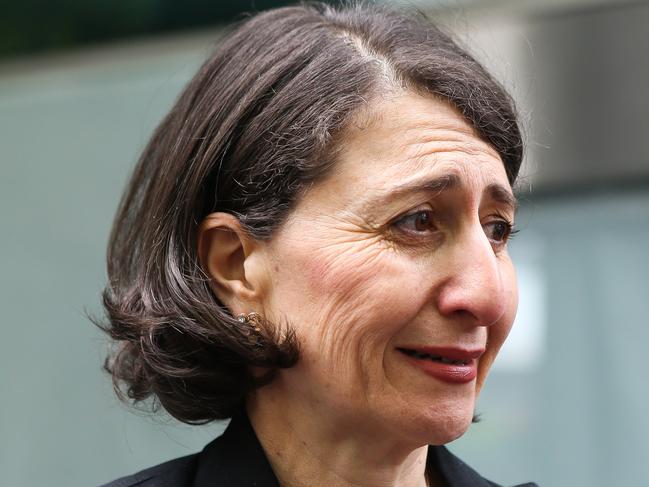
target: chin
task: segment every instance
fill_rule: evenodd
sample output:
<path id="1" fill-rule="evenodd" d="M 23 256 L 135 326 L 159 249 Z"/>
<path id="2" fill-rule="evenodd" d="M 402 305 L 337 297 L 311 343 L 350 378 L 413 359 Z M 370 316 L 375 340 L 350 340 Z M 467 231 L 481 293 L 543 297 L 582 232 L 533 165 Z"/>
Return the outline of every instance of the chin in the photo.
<path id="1" fill-rule="evenodd" d="M 452 442 L 462 436 L 468 429 L 472 423 L 473 410 L 468 415 L 463 411 L 459 411 L 455 413 L 450 413 L 442 417 L 435 418 L 429 433 L 427 444 L 437 445 L 441 445 Z"/>
<path id="2" fill-rule="evenodd" d="M 409 423 L 404 425 L 402 421 L 395 425 L 397 434 L 403 435 L 404 433 L 408 436 L 408 440 L 416 447 L 427 445 L 442 445 L 456 440 L 466 432 L 472 423 L 474 412 L 474 401 L 449 401 L 443 404 L 438 403 L 433 407 L 423 408 L 417 413 L 413 412 L 407 418 L 401 417 Z"/>
<path id="3" fill-rule="evenodd" d="M 454 394 L 444 396 L 438 395 L 435 401 L 429 405 L 426 411 L 425 416 L 420 424 L 427 424 L 426 431 L 428 437 L 426 440 L 427 444 L 442 445 L 454 441 L 463 435 L 471 426 L 475 410 L 475 384 L 472 386 L 467 387 L 462 394 L 458 391 Z"/>

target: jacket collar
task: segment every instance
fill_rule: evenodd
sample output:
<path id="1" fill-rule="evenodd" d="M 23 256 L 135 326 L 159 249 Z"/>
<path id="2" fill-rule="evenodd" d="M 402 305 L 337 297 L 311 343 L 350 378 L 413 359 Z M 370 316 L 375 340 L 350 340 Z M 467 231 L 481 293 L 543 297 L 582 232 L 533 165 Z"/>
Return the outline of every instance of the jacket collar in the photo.
<path id="1" fill-rule="evenodd" d="M 199 456 L 199 462 L 193 487 L 280 487 L 276 478 L 246 414 L 241 412 L 235 414 L 222 436 L 213 441 L 205 447 Z"/>
<path id="2" fill-rule="evenodd" d="M 235 415 L 222 436 L 208 444 L 199 456 L 198 466 L 193 487 L 269 487 L 280 487 L 261 445 L 257 438 L 246 414 L 242 412 Z M 430 446 L 427 459 L 427 469 L 436 469 L 449 487 L 497 487 L 497 484 L 487 481 L 443 446 Z M 535 484 L 525 484 L 531 487 Z"/>
<path id="3" fill-rule="evenodd" d="M 454 455 L 444 446 L 429 446 L 427 460 L 427 470 L 432 469 L 436 469 L 449 487 L 494 487 L 497 485 L 485 479 L 461 460 Z"/>

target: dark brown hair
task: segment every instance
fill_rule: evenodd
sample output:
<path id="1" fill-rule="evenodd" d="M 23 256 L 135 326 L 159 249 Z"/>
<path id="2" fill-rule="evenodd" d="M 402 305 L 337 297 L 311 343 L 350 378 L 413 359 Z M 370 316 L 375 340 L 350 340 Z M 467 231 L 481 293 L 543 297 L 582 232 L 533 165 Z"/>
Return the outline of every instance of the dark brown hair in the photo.
<path id="1" fill-rule="evenodd" d="M 152 396 L 172 415 L 183 422 L 197 423 L 230 417 L 249 392 L 271 378 L 273 370 L 293 365 L 299 356 L 296 340 L 290 329 L 268 326 L 266 335 L 254 336 L 216 299 L 198 262 L 196 232 L 201 220 L 214 210 L 234 214 L 255 239 L 270 239 L 306 186 L 319 180 L 335 162 L 335 150 L 349 118 L 386 90 L 397 88 L 412 90 L 450 101 L 473 126 L 480 137 L 497 149 L 512 184 L 522 159 L 522 142 L 511 98 L 482 66 L 421 14 L 400 13 L 387 8 L 355 5 L 339 8 L 316 3 L 267 11 L 245 20 L 222 42 L 182 92 L 173 108 L 156 130 L 138 162 L 117 213 L 108 248 L 108 284 L 102 296 L 109 320 L 103 327 L 115 341 L 115 349 L 105 363 L 119 394 L 137 402 Z M 249 366 L 262 366 L 271 372 L 262 380 L 253 378 Z"/>

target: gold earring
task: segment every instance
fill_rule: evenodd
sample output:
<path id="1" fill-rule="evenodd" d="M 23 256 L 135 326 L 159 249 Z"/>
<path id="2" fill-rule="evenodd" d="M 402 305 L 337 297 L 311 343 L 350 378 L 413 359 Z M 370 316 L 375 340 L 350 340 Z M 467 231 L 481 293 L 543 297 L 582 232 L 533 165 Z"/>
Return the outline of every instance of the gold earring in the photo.
<path id="1" fill-rule="evenodd" d="M 237 316 L 237 320 L 242 326 L 240 330 L 253 347 L 264 347 L 265 339 L 262 329 L 261 324 L 263 320 L 259 314 L 254 312 L 246 314 L 240 314 Z"/>
<path id="2" fill-rule="evenodd" d="M 252 312 L 247 314 L 238 314 L 237 319 L 240 323 L 249 325 L 255 332 L 259 333 L 261 332 L 261 328 L 260 324 L 261 320 L 261 316 L 256 312 Z"/>

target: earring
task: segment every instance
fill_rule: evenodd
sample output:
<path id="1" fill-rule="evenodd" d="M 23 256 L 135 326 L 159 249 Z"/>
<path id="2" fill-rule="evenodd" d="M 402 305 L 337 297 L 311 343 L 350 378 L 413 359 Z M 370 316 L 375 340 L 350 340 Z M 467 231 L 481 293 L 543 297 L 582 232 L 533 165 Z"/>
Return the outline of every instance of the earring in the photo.
<path id="1" fill-rule="evenodd" d="M 237 316 L 237 321 L 242 324 L 246 325 L 243 330 L 245 335 L 251 340 L 258 344 L 260 343 L 263 336 L 261 330 L 261 325 L 262 319 L 259 313 L 252 312 L 252 313 L 245 314 L 243 313 Z"/>
<path id="2" fill-rule="evenodd" d="M 261 333 L 261 327 L 260 325 L 261 321 L 261 317 L 257 312 L 253 312 L 246 314 L 238 314 L 237 319 L 240 323 L 248 325 L 257 333 Z"/>

